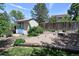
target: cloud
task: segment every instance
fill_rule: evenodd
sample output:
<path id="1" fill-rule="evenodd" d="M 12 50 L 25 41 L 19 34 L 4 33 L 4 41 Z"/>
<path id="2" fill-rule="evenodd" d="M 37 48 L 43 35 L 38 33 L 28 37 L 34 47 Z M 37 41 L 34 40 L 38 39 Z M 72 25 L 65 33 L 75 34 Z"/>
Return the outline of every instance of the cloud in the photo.
<path id="1" fill-rule="evenodd" d="M 72 3 L 70 3 L 68 7 L 68 9 L 71 7 Z"/>
<path id="2" fill-rule="evenodd" d="M 25 8 L 19 5 L 13 4 L 8 4 L 10 5 L 23 10 L 31 10 L 26 8 Z"/>
<path id="3" fill-rule="evenodd" d="M 55 4 L 53 3 L 49 3 L 49 10 L 53 8 L 51 7 Z"/>

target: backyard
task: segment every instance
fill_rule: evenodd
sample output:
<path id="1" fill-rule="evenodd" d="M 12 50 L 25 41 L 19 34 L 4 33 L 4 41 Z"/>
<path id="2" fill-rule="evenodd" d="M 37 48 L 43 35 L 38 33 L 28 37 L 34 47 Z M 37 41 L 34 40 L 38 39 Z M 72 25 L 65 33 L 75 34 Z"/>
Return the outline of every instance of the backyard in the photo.
<path id="1" fill-rule="evenodd" d="M 0 13 L 0 55 L 3 56 L 75 56 L 79 55 L 79 16 L 77 8 L 78 10 L 79 8 L 79 4 L 72 3 L 71 5 L 72 9 L 71 7 L 67 12 L 69 12 L 65 15 L 51 15 L 51 17 L 49 17 L 48 12 L 48 10 L 45 3 L 36 3 L 38 4 L 34 5 L 32 12 L 31 10 L 32 18 L 30 19 L 25 19 L 25 17 L 23 13 L 19 10 L 10 10 L 10 12 L 7 12 L 4 6 L 7 4 L 0 4 L 0 10 L 4 11 L 2 12 L 4 13 Z M 77 4 L 77 7 L 74 8 L 74 6 L 76 6 Z M 71 16 L 74 15 L 74 17 Z M 14 16 L 15 20 L 13 18 Z"/>
<path id="2" fill-rule="evenodd" d="M 79 49 L 78 51 L 79 48 L 77 44 L 78 43 L 79 43 L 77 39 L 77 43 L 75 40 L 74 42 L 75 37 L 72 41 L 72 39 L 73 38 L 69 39 L 66 37 L 64 37 L 64 40 L 62 34 L 60 39 L 60 35 L 59 37 L 56 33 L 57 32 L 53 32 L 47 31 L 45 32 L 44 33 L 37 36 L 30 37 L 23 35 L 22 35 L 19 37 L 15 37 L 14 39 L 15 43 L 14 41 L 14 46 L 8 47 L 7 49 L 3 50 L 0 51 L 0 55 L 2 55 L 9 56 L 7 55 L 12 56 L 75 56 L 79 55 Z M 10 45 L 11 44 L 8 44 L 4 46 Z"/>

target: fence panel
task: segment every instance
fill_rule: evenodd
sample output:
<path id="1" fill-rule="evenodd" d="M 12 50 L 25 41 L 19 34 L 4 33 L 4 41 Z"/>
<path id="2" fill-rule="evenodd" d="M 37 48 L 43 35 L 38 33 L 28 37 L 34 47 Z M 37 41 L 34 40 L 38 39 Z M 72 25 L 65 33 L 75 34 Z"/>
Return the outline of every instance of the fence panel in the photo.
<path id="1" fill-rule="evenodd" d="M 75 30 L 79 29 L 79 22 L 58 22 L 54 23 L 41 23 L 41 25 L 44 29 L 48 30 L 49 29 L 62 30 Z"/>

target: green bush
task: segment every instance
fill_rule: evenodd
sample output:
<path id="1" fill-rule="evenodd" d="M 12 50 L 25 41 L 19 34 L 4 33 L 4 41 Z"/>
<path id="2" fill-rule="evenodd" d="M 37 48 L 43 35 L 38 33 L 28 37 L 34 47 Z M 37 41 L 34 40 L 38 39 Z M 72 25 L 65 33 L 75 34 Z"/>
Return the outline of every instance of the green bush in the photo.
<path id="1" fill-rule="evenodd" d="M 6 37 L 12 37 L 12 31 L 8 31 L 8 33 L 6 33 Z"/>
<path id="2" fill-rule="evenodd" d="M 38 33 L 34 32 L 32 32 L 27 35 L 29 36 L 38 36 Z"/>
<path id="3" fill-rule="evenodd" d="M 62 30 L 62 32 L 66 32 L 66 30 Z"/>
<path id="4" fill-rule="evenodd" d="M 11 23 L 5 20 L 1 20 L 0 18 L 0 36 L 8 35 L 6 34 L 11 32 L 8 31 L 11 31 Z"/>
<path id="5" fill-rule="evenodd" d="M 79 34 L 79 29 L 77 31 Z"/>
<path id="6" fill-rule="evenodd" d="M 43 28 L 39 26 L 36 28 L 36 32 L 41 34 L 42 32 L 43 34 Z"/>
<path id="7" fill-rule="evenodd" d="M 15 43 L 14 41 L 14 46 L 17 46 L 23 43 L 25 43 L 25 40 L 20 38 L 21 39 L 16 39 Z"/>
<path id="8" fill-rule="evenodd" d="M 42 29 L 40 26 L 31 28 L 30 29 L 28 32 L 28 36 L 37 36 L 42 33 L 43 33 L 43 27 Z"/>
<path id="9" fill-rule="evenodd" d="M 48 31 L 52 32 L 56 32 L 55 31 L 54 29 L 48 29 Z"/>

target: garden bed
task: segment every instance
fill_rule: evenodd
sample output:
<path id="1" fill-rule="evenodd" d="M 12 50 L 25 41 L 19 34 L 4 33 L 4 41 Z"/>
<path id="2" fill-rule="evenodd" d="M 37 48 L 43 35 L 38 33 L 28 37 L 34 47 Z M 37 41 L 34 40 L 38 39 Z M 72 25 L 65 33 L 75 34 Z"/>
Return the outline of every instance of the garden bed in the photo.
<path id="1" fill-rule="evenodd" d="M 6 38 L 2 37 L 0 39 L 0 51 L 6 50 L 7 49 L 11 47 L 12 45 L 13 47 L 14 37 L 10 37 Z"/>

